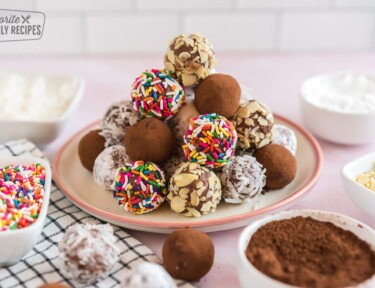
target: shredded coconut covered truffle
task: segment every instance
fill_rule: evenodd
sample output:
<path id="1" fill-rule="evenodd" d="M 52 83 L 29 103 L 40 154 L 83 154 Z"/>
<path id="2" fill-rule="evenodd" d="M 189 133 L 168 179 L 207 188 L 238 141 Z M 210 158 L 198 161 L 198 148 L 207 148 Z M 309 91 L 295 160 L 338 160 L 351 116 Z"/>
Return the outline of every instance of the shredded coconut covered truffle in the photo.
<path id="1" fill-rule="evenodd" d="M 127 272 L 122 283 L 122 288 L 176 288 L 174 281 L 168 273 L 159 265 L 154 263 L 144 262 L 132 269 Z"/>
<path id="2" fill-rule="evenodd" d="M 222 173 L 220 174 L 220 178 L 222 185 L 222 197 L 225 201 L 225 202 L 238 204 L 243 202 L 248 199 L 253 198 L 262 191 L 266 181 L 265 170 L 259 162 L 253 157 L 249 155 L 242 156 L 235 156 L 233 160 L 228 165 L 224 166 Z"/>
<path id="3" fill-rule="evenodd" d="M 109 224 L 101 225 L 83 224 L 85 225 L 76 224 L 68 229 L 60 243 L 58 249 L 59 249 L 60 269 L 61 273 L 79 282 L 87 284 L 91 284 L 98 280 L 107 277 L 110 271 L 119 258 L 119 250 L 115 243 L 116 239 L 113 233 L 113 228 Z"/>

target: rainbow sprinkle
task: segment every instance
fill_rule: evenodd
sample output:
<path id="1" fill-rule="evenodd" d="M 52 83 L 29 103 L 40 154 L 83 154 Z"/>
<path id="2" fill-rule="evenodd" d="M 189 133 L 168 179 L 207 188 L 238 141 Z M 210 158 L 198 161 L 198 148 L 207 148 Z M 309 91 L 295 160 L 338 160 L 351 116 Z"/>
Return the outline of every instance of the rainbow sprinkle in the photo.
<path id="1" fill-rule="evenodd" d="M 189 161 L 198 163 L 209 168 L 219 168 L 227 164 L 233 156 L 237 142 L 237 133 L 232 123 L 224 117 L 214 113 L 210 114 L 201 115 L 195 118 L 191 118 L 190 121 L 189 127 L 184 138 L 184 144 L 182 147 L 184 150 L 185 156 Z"/>
<path id="2" fill-rule="evenodd" d="M 184 89 L 176 80 L 171 77 L 171 74 L 163 70 L 152 69 L 144 72 L 138 77 L 134 81 L 131 94 L 134 109 L 137 111 L 141 118 L 148 117 L 156 117 L 163 120 L 167 120 L 177 113 L 179 109 L 185 100 L 185 93 Z"/>
<path id="3" fill-rule="evenodd" d="M 117 171 L 113 187 L 113 196 L 116 200 L 118 204 L 126 210 L 136 214 L 143 214 L 148 213 L 156 209 L 164 202 L 167 192 L 167 186 L 164 172 L 155 164 L 151 162 L 136 161 L 130 164 L 126 164 Z"/>
<path id="4" fill-rule="evenodd" d="M 44 167 L 39 164 L 33 164 L 29 166 L 17 165 L 18 166 L 11 165 L 4 167 L 0 167 L 0 227 L 1 231 L 14 230 L 28 227 L 36 221 L 39 215 L 43 202 L 45 180 L 46 176 Z"/>

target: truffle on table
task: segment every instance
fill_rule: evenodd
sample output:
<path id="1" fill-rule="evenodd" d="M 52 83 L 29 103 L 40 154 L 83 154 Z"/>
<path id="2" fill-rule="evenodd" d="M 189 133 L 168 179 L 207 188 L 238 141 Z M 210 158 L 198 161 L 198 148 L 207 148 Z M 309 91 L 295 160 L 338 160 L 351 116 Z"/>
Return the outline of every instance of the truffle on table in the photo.
<path id="1" fill-rule="evenodd" d="M 238 136 L 238 147 L 243 150 L 249 150 L 258 149 L 272 142 L 272 129 L 274 122 L 273 114 L 269 108 L 256 100 L 249 100 L 248 102 L 242 103 L 236 112 L 232 120 L 237 132 Z"/>
<path id="2" fill-rule="evenodd" d="M 136 124 L 140 120 L 137 114 L 133 109 L 133 103 L 129 100 L 124 100 L 119 102 L 115 103 L 108 108 L 104 116 L 102 123 L 102 130 L 100 134 L 105 138 L 105 146 L 119 145 L 119 144 L 123 145 L 124 137 L 125 132 L 130 126 Z"/>
<path id="3" fill-rule="evenodd" d="M 168 190 L 169 192 L 167 198 L 170 203 L 170 206 L 173 211 L 179 214 L 190 217 L 199 217 L 203 214 L 208 214 L 216 211 L 216 208 L 221 199 L 221 193 L 222 193 L 220 181 L 216 174 L 204 167 L 203 167 L 197 163 L 193 163 L 185 162 L 180 165 L 170 180 Z"/>
<path id="4" fill-rule="evenodd" d="M 67 285 L 62 283 L 48 283 L 44 284 L 38 287 L 41 288 L 69 288 L 71 287 Z"/>
<path id="5" fill-rule="evenodd" d="M 167 185 L 164 172 L 155 164 L 151 162 L 135 161 L 135 162 L 126 164 L 118 170 L 115 177 L 115 181 L 113 185 L 113 197 L 116 199 L 117 203 L 127 211 L 137 214 L 143 214 L 148 213 L 160 207 L 160 205 L 164 202 L 167 192 Z"/>
<path id="6" fill-rule="evenodd" d="M 160 120 L 152 117 L 153 118 L 146 118 L 129 128 L 125 136 L 125 145 L 127 153 L 132 161 L 140 160 L 153 162 L 158 164 L 167 161 L 174 149 L 175 145 L 175 138 L 170 128 Z"/>
<path id="7" fill-rule="evenodd" d="M 164 70 L 151 69 L 145 71 L 139 76 L 135 80 L 132 86 L 132 90 L 131 95 L 133 104 L 133 108 L 137 111 L 141 118 L 148 117 L 155 117 L 163 120 L 167 120 L 176 114 L 185 100 L 185 90 L 176 80 L 172 78 L 170 74 Z"/>
<path id="8" fill-rule="evenodd" d="M 225 202 L 238 204 L 255 197 L 261 192 L 266 182 L 265 170 L 259 162 L 253 157 L 249 155 L 245 155 L 243 156 L 235 156 L 229 164 L 223 167 L 223 169 L 219 176 L 222 186 L 222 197 Z"/>
<path id="9" fill-rule="evenodd" d="M 162 251 L 162 255 L 165 268 L 170 273 L 172 277 L 189 281 L 197 281 L 209 272 L 213 264 L 215 251 L 213 242 L 209 236 L 202 232 L 190 229 L 178 229 L 168 235 L 163 245 Z"/>
<path id="10" fill-rule="evenodd" d="M 235 113 L 240 103 L 241 89 L 239 84 L 236 79 L 229 75 L 221 74 L 218 73 L 210 75 L 202 81 L 197 87 L 195 91 L 195 105 L 200 114 L 212 113 L 216 113 L 227 118 L 232 117 Z"/>
<path id="11" fill-rule="evenodd" d="M 177 288 L 176 284 L 169 274 L 165 271 L 163 267 L 157 264 L 149 262 L 146 262 L 139 264 L 134 268 L 127 271 L 121 285 L 122 288 Z"/>
<path id="12" fill-rule="evenodd" d="M 216 60 L 214 51 L 212 46 L 208 39 L 198 34 L 192 34 L 190 35 L 182 34 L 177 36 L 170 42 L 164 60 L 165 69 L 175 74 L 179 82 L 186 86 L 190 86 L 198 84 L 201 80 L 206 78 L 210 74 L 210 70 L 213 68 L 217 61 Z"/>
<path id="13" fill-rule="evenodd" d="M 102 225 L 82 224 L 76 224 L 67 230 L 58 246 L 60 265 L 60 272 L 64 275 L 77 281 L 86 284 L 93 284 L 98 280 L 106 278 L 119 258 L 119 250 L 115 243 L 116 239 L 113 234 L 113 228 L 108 224 Z"/>
<path id="14" fill-rule="evenodd" d="M 100 134 L 100 130 L 95 130 L 89 132 L 82 137 L 79 143 L 78 148 L 78 154 L 81 162 L 84 167 L 89 171 L 93 171 L 95 160 L 100 153 L 105 149 L 105 140 Z"/>
<path id="15" fill-rule="evenodd" d="M 295 133 L 293 130 L 286 126 L 281 124 L 276 124 L 273 126 L 272 133 L 273 137 L 272 139 L 272 143 L 281 145 L 288 149 L 293 155 L 296 155 L 297 147 L 297 138 Z"/>
<path id="16" fill-rule="evenodd" d="M 269 144 L 255 151 L 253 155 L 259 163 L 261 163 L 266 170 L 266 183 L 265 187 L 271 189 L 280 189 L 291 183 L 295 177 L 297 170 L 297 164 L 296 160 L 294 156 L 288 149 L 281 145 L 275 144 Z"/>
<path id="17" fill-rule="evenodd" d="M 124 165 L 126 163 L 130 161 L 129 157 L 126 152 L 125 147 L 121 145 L 117 145 L 108 147 L 96 158 L 94 168 L 93 174 L 95 183 L 96 183 L 106 189 L 111 189 L 112 185 L 114 181 L 117 169 Z"/>

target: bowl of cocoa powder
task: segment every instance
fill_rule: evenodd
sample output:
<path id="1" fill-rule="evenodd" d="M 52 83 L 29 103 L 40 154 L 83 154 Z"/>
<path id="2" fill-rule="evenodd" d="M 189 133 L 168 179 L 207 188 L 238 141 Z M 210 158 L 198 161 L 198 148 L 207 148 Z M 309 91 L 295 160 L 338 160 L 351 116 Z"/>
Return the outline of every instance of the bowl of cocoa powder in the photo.
<path id="1" fill-rule="evenodd" d="M 375 231 L 367 225 L 349 217 L 331 212 L 314 210 L 293 210 L 277 213 L 260 219 L 247 226 L 241 234 L 238 245 L 237 269 L 241 287 L 265 287 L 269 288 L 304 287 L 310 288 L 375 287 Z"/>

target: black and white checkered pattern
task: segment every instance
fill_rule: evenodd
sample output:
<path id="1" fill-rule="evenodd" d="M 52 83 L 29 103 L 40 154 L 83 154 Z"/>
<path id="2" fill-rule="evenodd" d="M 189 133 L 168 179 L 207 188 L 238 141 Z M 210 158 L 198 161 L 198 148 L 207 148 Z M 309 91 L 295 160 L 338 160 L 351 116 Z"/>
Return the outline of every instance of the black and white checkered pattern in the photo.
<path id="1" fill-rule="evenodd" d="M 123 228 L 113 226 L 114 234 L 118 239 L 116 244 L 119 248 L 121 252 L 120 259 L 112 270 L 110 275 L 105 279 L 90 286 L 85 286 L 65 277 L 59 270 L 58 245 L 67 229 L 71 226 L 77 223 L 85 223 L 98 224 L 103 222 L 82 211 L 71 202 L 59 189 L 54 183 L 52 183 L 50 201 L 47 217 L 42 234 L 33 250 L 29 253 L 18 263 L 8 267 L 0 269 L 0 287 L 4 288 L 19 287 L 38 287 L 45 283 L 51 283 L 62 282 L 74 287 L 119 287 L 125 271 L 138 264 L 145 261 L 160 263 L 160 259 L 147 247 L 125 232 Z M 43 157 L 42 152 L 32 143 L 27 140 L 18 140 L 9 142 L 0 146 L 0 156 L 10 156 L 27 155 L 39 157 Z M 193 287 L 189 284 L 182 281 L 177 281 L 178 287 Z"/>

